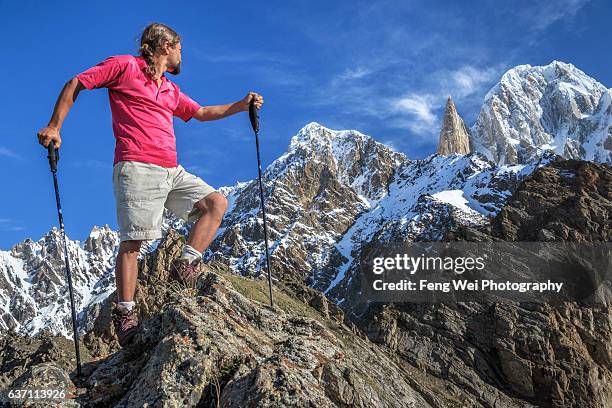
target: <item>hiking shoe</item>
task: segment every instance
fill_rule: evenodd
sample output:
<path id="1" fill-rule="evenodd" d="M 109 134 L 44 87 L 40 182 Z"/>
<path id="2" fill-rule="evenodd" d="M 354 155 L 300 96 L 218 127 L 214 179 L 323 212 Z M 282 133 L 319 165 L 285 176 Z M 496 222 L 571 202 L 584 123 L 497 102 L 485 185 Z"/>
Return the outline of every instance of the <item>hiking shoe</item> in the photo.
<path id="1" fill-rule="evenodd" d="M 195 288 L 199 277 L 201 276 L 204 271 L 202 260 L 198 259 L 193 260 L 191 263 L 186 259 L 179 259 L 181 258 L 173 260 L 170 275 L 170 279 L 175 280 L 183 284 L 189 288 Z"/>
<path id="2" fill-rule="evenodd" d="M 132 340 L 138 329 L 138 319 L 135 310 L 131 310 L 125 313 L 122 313 L 118 310 L 114 308 L 112 317 L 113 321 L 119 344 L 122 348 L 128 345 Z"/>

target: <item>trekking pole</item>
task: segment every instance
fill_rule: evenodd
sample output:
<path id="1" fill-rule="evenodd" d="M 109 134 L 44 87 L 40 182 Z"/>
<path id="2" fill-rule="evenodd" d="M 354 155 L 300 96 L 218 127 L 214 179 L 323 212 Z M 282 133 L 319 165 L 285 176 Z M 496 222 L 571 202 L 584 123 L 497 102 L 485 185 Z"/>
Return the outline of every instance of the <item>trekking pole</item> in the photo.
<path id="1" fill-rule="evenodd" d="M 64 228 L 63 218 L 60 200 L 57 177 L 57 163 L 59 160 L 59 150 L 55 149 L 54 141 L 52 139 L 47 147 L 48 151 L 48 156 L 49 162 L 53 176 L 56 200 L 61 233 L 64 245 L 64 253 L 66 268 L 66 273 L 69 290 L 70 301 L 72 317 L 72 322 L 77 365 L 77 371 L 78 377 L 82 375 L 80 356 L 79 343 L 79 339 L 74 302 L 74 298 L 70 267 L 68 253 L 66 238 Z"/>
<path id="2" fill-rule="evenodd" d="M 261 167 L 259 145 L 258 135 L 259 131 L 259 118 L 258 113 L 253 101 L 250 102 L 249 109 L 249 116 L 252 127 L 255 133 L 256 147 L 257 152 L 258 172 L 261 205 L 263 217 L 265 246 L 266 262 L 268 277 L 270 304 L 273 307 L 272 286 L 271 273 L 269 260 L 268 243 L 267 226 L 263 191 L 263 187 L 261 173 Z"/>

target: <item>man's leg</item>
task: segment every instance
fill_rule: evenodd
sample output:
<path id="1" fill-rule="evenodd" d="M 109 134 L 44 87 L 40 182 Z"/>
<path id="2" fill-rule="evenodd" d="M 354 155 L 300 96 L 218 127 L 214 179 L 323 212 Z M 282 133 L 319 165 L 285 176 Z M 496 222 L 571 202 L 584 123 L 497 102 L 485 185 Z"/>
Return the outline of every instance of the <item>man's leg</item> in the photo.
<path id="1" fill-rule="evenodd" d="M 200 178 L 186 171 L 182 166 L 178 165 L 176 169 L 172 169 L 172 178 L 171 189 L 164 205 L 169 210 L 185 221 L 194 222 L 188 237 L 182 253 L 174 264 L 174 275 L 177 279 L 190 284 L 199 276 L 200 265 L 192 263 L 197 259 L 202 260 L 202 254 L 210 245 L 221 223 L 228 206 L 228 201 L 223 195 Z"/>
<path id="2" fill-rule="evenodd" d="M 127 346 L 132 340 L 138 329 L 138 318 L 134 308 L 135 305 L 133 301 L 134 297 L 138 273 L 137 262 L 137 258 L 142 241 L 129 240 L 120 242 L 118 254 L 116 260 L 116 269 L 115 273 L 117 292 L 117 306 L 113 311 L 113 321 L 118 341 L 121 347 Z"/>
<path id="3" fill-rule="evenodd" d="M 206 250 L 212 241 L 228 207 L 228 200 L 220 193 L 216 191 L 209 194 L 205 197 L 194 204 L 194 207 L 200 210 L 202 214 L 192 228 L 188 237 L 187 244 L 202 254 Z"/>
<path id="4" fill-rule="evenodd" d="M 118 302 L 131 302 L 134 298 L 138 272 L 137 259 L 142 241 L 138 240 L 127 240 L 120 243 L 118 254 L 116 260 L 116 268 L 115 273 L 117 292 Z"/>

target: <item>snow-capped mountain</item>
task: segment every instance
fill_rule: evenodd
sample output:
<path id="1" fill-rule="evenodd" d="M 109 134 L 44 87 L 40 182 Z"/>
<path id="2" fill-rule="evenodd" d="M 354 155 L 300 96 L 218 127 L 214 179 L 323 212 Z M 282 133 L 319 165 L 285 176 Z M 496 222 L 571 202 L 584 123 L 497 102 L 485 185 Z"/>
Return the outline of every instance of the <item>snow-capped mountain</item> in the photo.
<path id="1" fill-rule="evenodd" d="M 411 160 L 357 131 L 335 131 L 311 122 L 292 138 L 287 152 L 265 170 L 264 181 L 271 245 L 270 251 L 272 268 L 290 279 L 300 279 L 338 300 L 341 296 L 341 282 L 349 279 L 362 245 L 374 240 L 381 242 L 399 240 L 439 240 L 450 228 L 460 225 L 476 225 L 485 223 L 499 211 L 520 180 L 548 160 L 549 155 L 530 165 L 497 166 L 480 154 L 443 156 L 433 155 L 423 160 Z M 217 236 L 211 247 L 210 257 L 223 260 L 242 273 L 257 275 L 263 260 L 264 249 L 258 187 L 255 181 L 243 183 L 228 191 L 230 206 Z"/>
<path id="2" fill-rule="evenodd" d="M 279 279 L 304 281 L 338 301 L 345 283 L 349 280 L 361 246 L 371 241 L 414 240 L 437 240 L 452 226 L 481 224 L 498 212 L 519 181 L 539 164 L 498 167 L 480 154 L 443 156 L 433 155 L 423 160 L 412 160 L 356 130 L 332 130 L 313 122 L 301 129 L 292 139 L 286 152 L 265 169 L 263 176 L 269 233 L 272 270 Z M 2 329 L 36 334 L 44 328 L 68 336 L 71 332 L 69 306 L 66 290 L 63 256 L 59 231 L 54 229 L 39 241 L 27 240 L 0 254 L 0 304 Z M 219 259 L 229 264 L 235 272 L 245 275 L 260 275 L 264 257 L 263 230 L 257 179 L 219 189 L 228 198 L 230 205 L 215 239 L 205 255 L 205 259 Z M 106 227 L 94 229 L 82 247 L 78 241 L 68 241 L 78 309 L 82 315 L 115 290 L 114 266 L 118 243 L 117 233 Z M 190 227 L 166 212 L 164 219 L 164 229 L 172 227 L 187 235 Z M 160 241 L 152 241 L 143 246 L 142 255 L 153 250 Z"/>
<path id="3" fill-rule="evenodd" d="M 304 281 L 341 304 L 356 269 L 356 260 L 365 245 L 402 240 L 436 240 L 458 225 L 481 225 L 496 215 L 522 179 L 551 159 L 548 149 L 566 157 L 612 163 L 612 122 L 611 91 L 570 64 L 555 61 L 544 67 L 522 65 L 509 70 L 487 95 L 480 114 L 469 135 L 472 154 L 433 155 L 423 160 L 412 160 L 356 130 L 332 130 L 312 121 L 291 138 L 287 151 L 264 170 L 263 179 L 269 224 L 271 264 L 279 279 Z M 69 336 L 71 331 L 62 246 L 59 231 L 54 229 L 36 242 L 29 239 L 0 254 L 0 332 L 15 331 L 37 334 L 43 329 Z M 265 253 L 258 181 L 252 180 L 219 189 L 229 199 L 230 205 L 215 239 L 205 255 L 205 259 L 218 259 L 229 264 L 235 272 L 245 275 L 260 275 Z M 69 241 L 69 251 L 74 277 L 76 302 L 80 315 L 85 314 L 114 290 L 114 265 L 118 242 L 117 233 L 106 227 L 96 227 L 82 246 L 78 241 Z M 191 227 L 167 212 L 164 217 L 164 230 L 171 227 L 186 235 Z M 453 118 L 443 128 L 443 136 L 465 127 L 453 108 Z M 153 251 L 159 245 L 158 239 L 142 246 L 141 255 Z"/>
<path id="4" fill-rule="evenodd" d="M 36 335 L 43 331 L 68 337 L 72 336 L 71 312 L 66 275 L 63 241 L 60 230 L 54 227 L 38 241 L 27 239 L 13 247 L 8 251 L 0 251 L 0 334 L 11 331 Z M 114 271 L 119 242 L 118 232 L 112 230 L 106 225 L 102 227 L 94 226 L 84 243 L 67 237 L 68 254 L 74 291 L 75 305 L 79 319 L 92 307 L 107 298 L 115 289 L 115 278 Z M 162 228 L 165 232 L 170 227 L 183 233 L 187 232 L 188 226 L 172 214 L 166 211 Z M 139 258 L 154 250 L 160 240 L 153 240 L 144 243 L 141 247 Z M 81 327 L 81 332 L 85 331 L 86 327 Z"/>
<path id="5" fill-rule="evenodd" d="M 314 267 L 322 267 L 331 261 L 320 257 L 333 257 L 334 244 L 350 226 L 358 215 L 367 209 L 372 201 L 379 199 L 386 194 L 387 187 L 396 167 L 406 159 L 404 155 L 396 152 L 357 131 L 334 131 L 311 122 L 292 138 L 287 152 L 272 163 L 264 172 L 263 176 L 270 235 L 273 266 L 277 266 L 288 273 L 305 279 Z M 211 246 L 212 256 L 223 259 L 243 274 L 258 274 L 264 252 L 259 193 L 257 180 L 238 185 L 229 192 L 230 206 L 215 241 Z"/>
<path id="6" fill-rule="evenodd" d="M 38 241 L 26 240 L 14 246 L 8 251 L 0 251 L 0 331 L 10 330 L 34 335 L 46 328 L 51 332 L 67 336 L 71 334 L 70 302 L 66 281 L 63 242 L 60 230 L 54 227 Z M 79 310 L 89 303 L 108 296 L 110 288 L 104 282 L 115 278 L 112 273 L 118 241 L 118 234 L 107 226 L 94 227 L 83 245 L 76 241 L 67 239 L 69 260 L 71 268 L 75 302 Z"/>
<path id="7" fill-rule="evenodd" d="M 520 65 L 507 71 L 500 80 L 488 93 L 476 122 L 471 129 L 471 151 L 480 152 L 498 164 L 528 163 L 545 150 L 551 150 L 563 157 L 606 163 L 612 163 L 612 91 L 571 64 L 555 61 L 545 66 Z"/>

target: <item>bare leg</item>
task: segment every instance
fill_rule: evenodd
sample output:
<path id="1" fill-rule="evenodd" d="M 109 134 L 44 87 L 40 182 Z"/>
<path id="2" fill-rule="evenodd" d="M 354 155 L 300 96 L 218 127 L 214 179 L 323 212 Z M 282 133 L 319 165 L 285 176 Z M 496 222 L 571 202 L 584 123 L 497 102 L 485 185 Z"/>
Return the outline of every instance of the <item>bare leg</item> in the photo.
<path id="1" fill-rule="evenodd" d="M 204 252 L 211 243 L 227 209 L 228 205 L 227 199 L 221 194 L 217 192 L 212 192 L 193 206 L 201 210 L 202 215 L 193 226 L 188 237 L 187 243 L 199 252 Z"/>
<path id="2" fill-rule="evenodd" d="M 116 268 L 115 273 L 118 301 L 126 302 L 133 301 L 136 287 L 138 271 L 137 259 L 140 247 L 142 241 L 137 240 L 121 241 L 116 261 Z"/>

